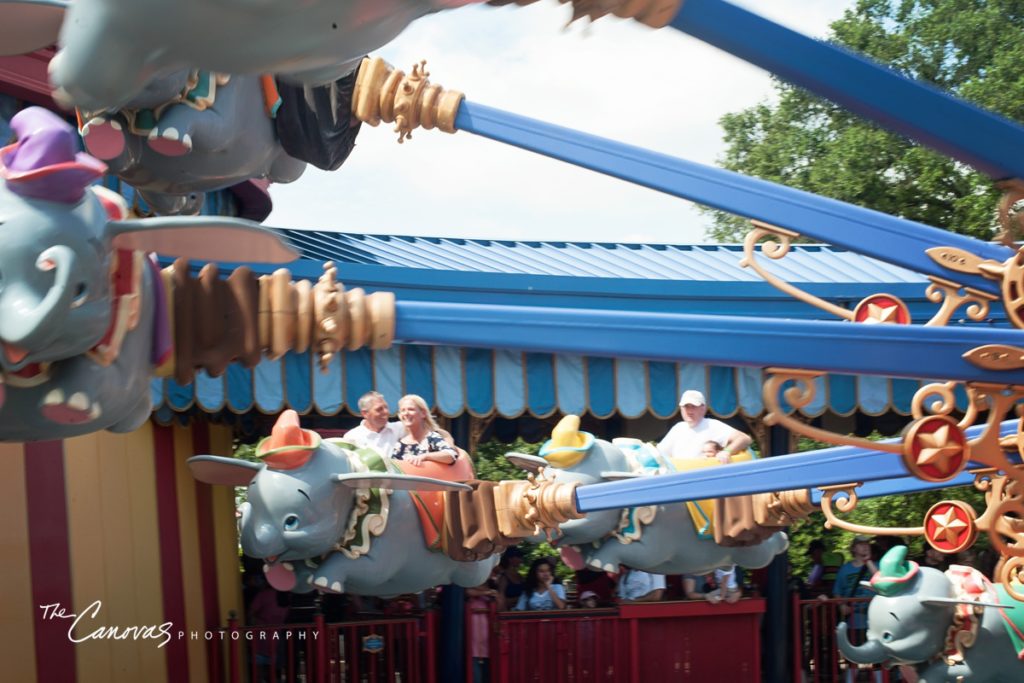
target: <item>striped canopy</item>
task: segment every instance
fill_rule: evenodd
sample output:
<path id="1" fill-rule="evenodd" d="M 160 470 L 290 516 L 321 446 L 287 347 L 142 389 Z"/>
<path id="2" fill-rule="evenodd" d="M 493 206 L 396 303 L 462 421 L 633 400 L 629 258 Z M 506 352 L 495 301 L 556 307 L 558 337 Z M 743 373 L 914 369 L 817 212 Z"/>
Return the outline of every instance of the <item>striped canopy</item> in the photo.
<path id="1" fill-rule="evenodd" d="M 233 364 L 221 378 L 200 371 L 193 383 L 182 387 L 170 379 L 157 379 L 152 384 L 153 400 L 156 407 L 177 412 L 196 407 L 210 413 L 226 410 L 240 414 L 253 410 L 271 415 L 289 407 L 305 414 L 333 415 L 346 411 L 358 415 L 357 399 L 370 389 L 381 392 L 392 406 L 405 393 L 421 394 L 441 415 L 499 416 L 512 418 L 527 414 L 543 418 L 554 413 L 592 414 L 601 418 L 617 413 L 629 419 L 649 413 L 660 418 L 670 418 L 677 409 L 681 390 L 695 388 L 706 394 L 711 412 L 724 418 L 740 413 L 753 417 L 763 413 L 762 370 L 558 354 L 526 353 L 497 350 L 399 344 L 385 351 L 362 350 L 337 354 L 324 374 L 320 372 L 312 355 L 290 353 L 278 360 L 265 360 L 252 371 Z M 831 375 L 819 381 L 817 400 L 801 412 L 812 417 L 828 411 L 845 416 L 856 411 L 877 415 L 893 410 L 907 415 L 919 382 L 864 376 Z"/>

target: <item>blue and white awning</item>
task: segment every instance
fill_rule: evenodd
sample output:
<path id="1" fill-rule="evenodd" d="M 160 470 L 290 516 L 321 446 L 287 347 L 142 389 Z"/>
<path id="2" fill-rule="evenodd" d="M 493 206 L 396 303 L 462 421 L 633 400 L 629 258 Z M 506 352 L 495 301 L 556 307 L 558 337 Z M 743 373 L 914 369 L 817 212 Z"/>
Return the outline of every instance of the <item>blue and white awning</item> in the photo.
<path id="1" fill-rule="evenodd" d="M 753 418 L 765 412 L 762 396 L 763 370 L 559 354 L 525 353 L 499 350 L 399 344 L 385 351 L 362 350 L 337 354 L 325 373 L 321 373 L 311 353 L 289 354 L 278 360 L 265 360 L 252 371 L 233 365 L 218 379 L 200 371 L 193 383 L 182 387 L 170 379 L 153 380 L 152 389 L 154 405 L 178 412 L 196 407 L 210 413 L 226 410 L 239 414 L 254 410 L 271 415 L 289 407 L 303 414 L 335 415 L 344 411 L 358 415 L 357 398 L 370 389 L 381 392 L 393 407 L 406 392 L 420 394 L 442 415 L 498 416 L 513 418 L 526 414 L 543 417 L 556 413 L 590 414 L 602 418 L 617 413 L 629 419 L 648 414 L 667 419 L 676 412 L 681 389 L 699 389 L 707 395 L 711 412 L 724 418 L 740 413 Z M 829 375 L 819 381 L 816 401 L 801 411 L 810 418 L 829 411 L 844 416 L 858 411 L 875 415 L 893 411 L 908 415 L 919 381 L 862 376 Z"/>

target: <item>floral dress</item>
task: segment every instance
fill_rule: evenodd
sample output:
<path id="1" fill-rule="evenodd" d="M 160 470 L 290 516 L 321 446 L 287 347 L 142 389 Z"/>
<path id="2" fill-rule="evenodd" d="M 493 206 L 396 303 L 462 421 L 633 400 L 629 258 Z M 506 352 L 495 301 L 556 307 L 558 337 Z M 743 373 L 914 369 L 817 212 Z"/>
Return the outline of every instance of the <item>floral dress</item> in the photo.
<path id="1" fill-rule="evenodd" d="M 422 442 L 411 444 L 400 441 L 395 444 L 391 457 L 397 460 L 403 460 L 406 456 L 417 455 L 424 455 L 430 452 L 444 451 L 446 450 L 455 453 L 454 449 L 437 431 L 430 431 Z M 456 459 L 454 456 L 450 464 L 454 464 Z"/>

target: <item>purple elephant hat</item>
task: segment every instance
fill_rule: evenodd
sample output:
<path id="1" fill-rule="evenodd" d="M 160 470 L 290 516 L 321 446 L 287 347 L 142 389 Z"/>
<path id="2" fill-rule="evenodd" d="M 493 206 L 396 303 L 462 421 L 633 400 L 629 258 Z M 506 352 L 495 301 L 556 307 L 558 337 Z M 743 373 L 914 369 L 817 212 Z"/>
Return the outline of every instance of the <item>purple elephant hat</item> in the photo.
<path id="1" fill-rule="evenodd" d="M 73 204 L 81 200 L 88 186 L 106 172 L 106 165 L 85 153 L 79 152 L 77 135 L 73 127 L 53 112 L 39 107 L 31 107 L 18 112 L 11 120 L 11 127 L 17 136 L 18 142 L 0 149 L 0 176 L 12 192 L 24 197 Z"/>

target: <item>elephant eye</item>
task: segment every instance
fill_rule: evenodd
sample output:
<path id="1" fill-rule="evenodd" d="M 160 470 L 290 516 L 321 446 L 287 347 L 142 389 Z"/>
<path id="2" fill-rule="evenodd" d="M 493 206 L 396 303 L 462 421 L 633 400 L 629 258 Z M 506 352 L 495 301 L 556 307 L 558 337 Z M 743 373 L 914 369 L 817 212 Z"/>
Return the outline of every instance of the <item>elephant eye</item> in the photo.
<path id="1" fill-rule="evenodd" d="M 85 303 L 88 297 L 88 289 L 86 283 L 81 282 L 76 285 L 74 295 L 70 307 L 73 308 L 78 307 Z"/>
<path id="2" fill-rule="evenodd" d="M 882 640 L 885 642 L 890 642 L 894 639 L 893 633 L 889 631 L 886 631 L 882 633 Z"/>
<path id="3" fill-rule="evenodd" d="M 287 531 L 292 531 L 297 529 L 299 525 L 299 518 L 295 515 L 288 515 L 284 521 L 284 529 Z"/>

